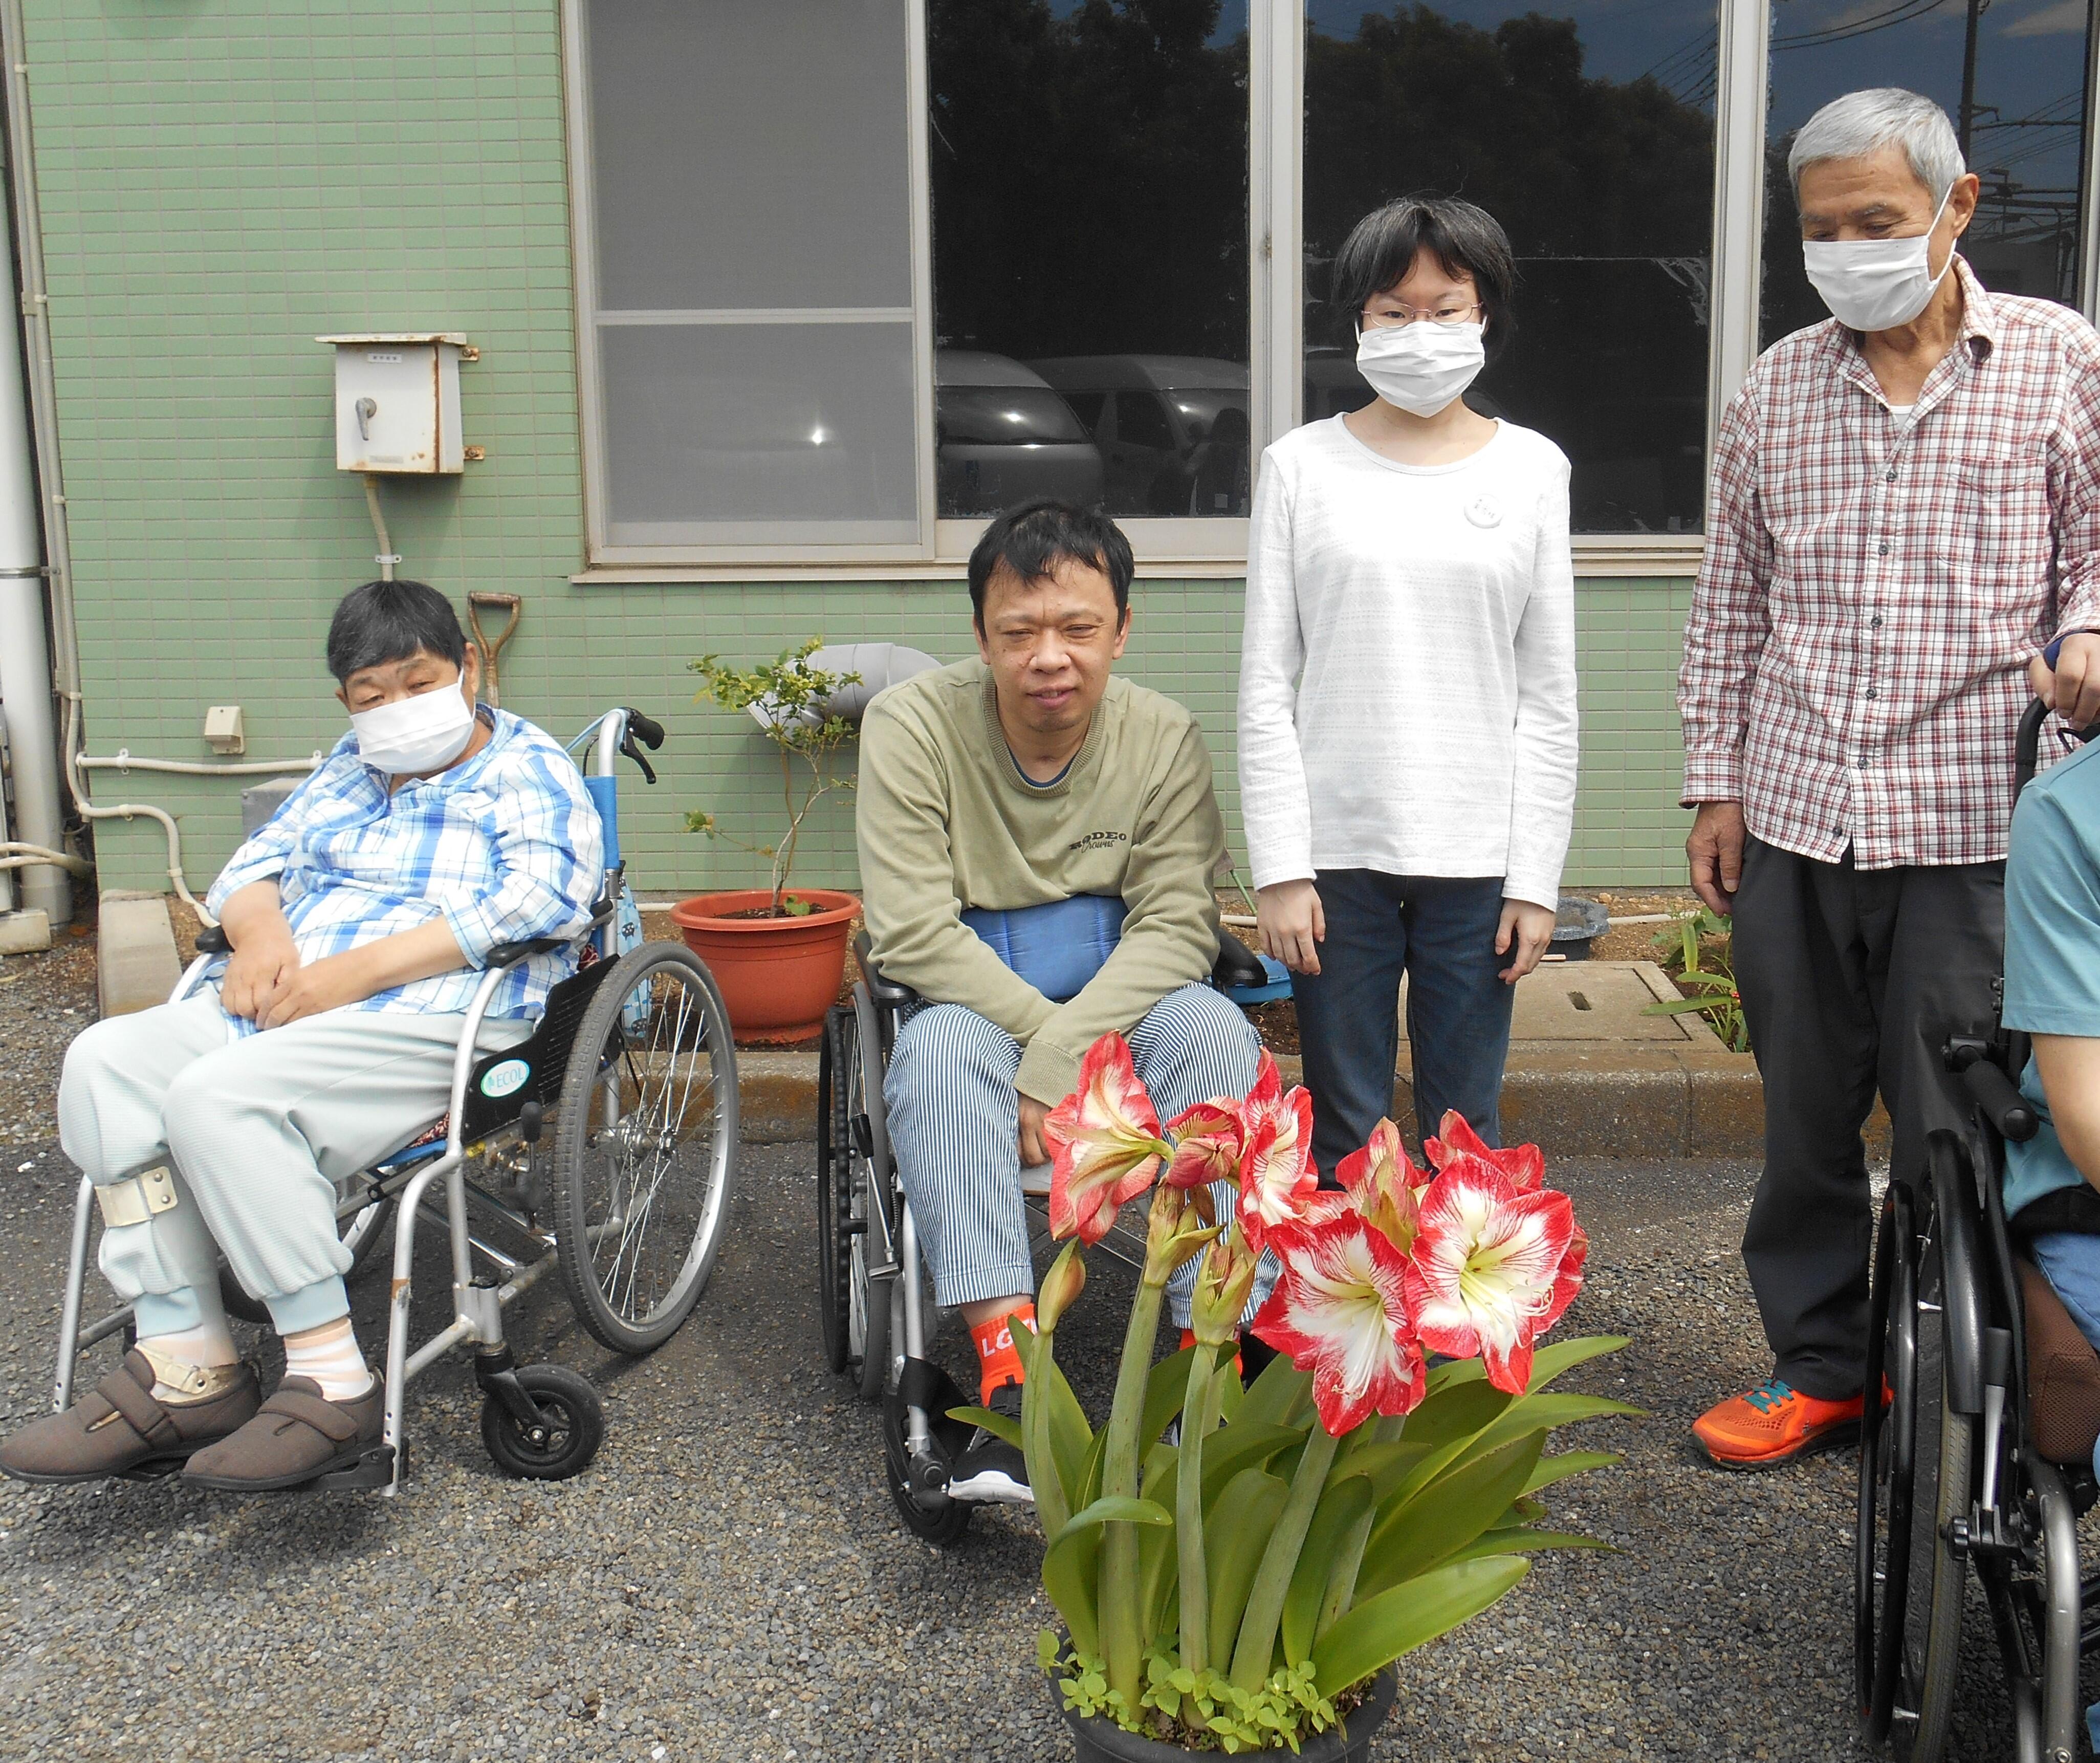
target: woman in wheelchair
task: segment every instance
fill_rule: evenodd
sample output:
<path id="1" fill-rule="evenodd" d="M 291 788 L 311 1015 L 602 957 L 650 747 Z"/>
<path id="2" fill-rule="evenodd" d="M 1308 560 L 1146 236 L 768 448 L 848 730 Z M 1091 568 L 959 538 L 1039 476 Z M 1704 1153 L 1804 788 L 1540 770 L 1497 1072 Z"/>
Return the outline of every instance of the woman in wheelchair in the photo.
<path id="1" fill-rule="evenodd" d="M 1010 510 L 988 528 L 968 563 L 978 658 L 918 677 L 884 692 L 865 716 L 858 788 L 858 841 L 873 963 L 883 979 L 919 995 L 881 1076 L 888 1136 L 942 1306 L 960 1308 L 977 1345 L 983 1405 L 1017 1416 L 1022 1368 L 1008 1332 L 1011 1319 L 1032 1327 L 1035 1284 L 1021 1181 L 1023 1169 L 1048 1161 L 1041 1128 L 1048 1109 L 1073 1088 L 1084 1049 L 1111 1029 L 1127 1035 L 1137 1069 L 1164 1111 L 1246 1091 L 1255 1078 L 1259 1039 L 1239 1010 L 1202 983 L 1218 952 L 1219 920 L 1211 883 L 1225 855 L 1210 760 L 1194 718 L 1178 703 L 1112 675 L 1131 629 L 1129 543 L 1105 516 L 1049 501 Z M 955 1500 L 1028 1500 L 1020 1452 L 981 1434 L 955 1463 L 948 1491 Z M 1193 1262 L 1169 1297 L 1185 1328 Z"/>
<path id="2" fill-rule="evenodd" d="M 343 1279 L 351 1257 L 338 1236 L 336 1180 L 379 1162 L 445 1111 L 464 1017 L 492 948 L 585 929 L 602 881 L 602 824 L 584 780 L 558 743 L 514 714 L 475 703 L 479 666 L 449 603 L 426 585 L 401 581 L 366 583 L 342 600 L 328 633 L 327 661 L 352 730 L 222 871 L 207 897 L 232 948 L 218 981 L 183 1001 L 90 1027 L 68 1049 L 58 1102 L 62 1146 L 95 1184 L 104 1223 L 99 1266 L 114 1290 L 133 1306 L 138 1345 L 92 1394 L 0 1444 L 0 1469 L 20 1479 L 53 1483 L 176 1468 L 203 1486 L 251 1490 L 300 1487 L 355 1462 L 381 1436 L 383 1395 L 355 1339 Z M 514 1045 L 575 957 L 562 951 L 518 961 L 501 980 L 476 1043 L 483 1052 Z M 266 1305 L 286 1352 L 285 1377 L 267 1401 L 231 1338 L 217 1271 L 222 1251 L 240 1286 Z"/>

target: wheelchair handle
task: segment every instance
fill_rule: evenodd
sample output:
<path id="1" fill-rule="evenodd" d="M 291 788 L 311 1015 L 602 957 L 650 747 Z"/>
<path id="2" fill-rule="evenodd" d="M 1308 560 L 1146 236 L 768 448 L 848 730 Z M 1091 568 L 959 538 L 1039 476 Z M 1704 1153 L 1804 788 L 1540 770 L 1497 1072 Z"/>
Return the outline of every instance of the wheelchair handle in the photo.
<path id="1" fill-rule="evenodd" d="M 2024 1143 L 2036 1136 L 2040 1125 L 2039 1116 L 2004 1071 L 1990 1059 L 1979 1059 L 1961 1071 L 1962 1080 L 1985 1116 L 2005 1140 Z"/>
<path id="2" fill-rule="evenodd" d="M 2015 798 L 2033 780 L 2038 768 L 2041 731 L 2051 711 L 2043 701 L 2036 698 L 2029 704 L 2018 726 L 2015 745 Z M 2073 738 L 2083 745 L 2100 736 L 2100 723 L 2072 731 Z M 2042 658 L 2054 669 L 2062 638 L 2058 638 L 2042 651 Z"/>
<path id="3" fill-rule="evenodd" d="M 201 955 L 229 954 L 233 946 L 222 925 L 211 925 L 201 928 L 195 940 L 196 951 Z"/>
<path id="4" fill-rule="evenodd" d="M 624 728 L 618 751 L 633 761 L 641 771 L 646 782 L 652 786 L 658 781 L 656 773 L 640 749 L 644 745 L 652 751 L 661 748 L 665 735 L 661 725 L 638 710 L 628 707 L 624 710 Z"/>

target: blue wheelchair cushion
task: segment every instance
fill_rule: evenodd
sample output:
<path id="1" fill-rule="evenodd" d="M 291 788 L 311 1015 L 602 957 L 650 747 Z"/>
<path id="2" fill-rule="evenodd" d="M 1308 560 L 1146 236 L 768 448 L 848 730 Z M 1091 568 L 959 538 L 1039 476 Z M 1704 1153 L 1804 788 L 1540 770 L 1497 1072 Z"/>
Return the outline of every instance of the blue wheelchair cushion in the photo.
<path id="1" fill-rule="evenodd" d="M 1076 996 L 1102 967 L 1118 941 L 1127 908 L 1120 897 L 1081 894 L 1061 900 L 1015 909 L 967 908 L 961 919 L 1019 976 L 1053 1002 L 1062 1003 Z"/>

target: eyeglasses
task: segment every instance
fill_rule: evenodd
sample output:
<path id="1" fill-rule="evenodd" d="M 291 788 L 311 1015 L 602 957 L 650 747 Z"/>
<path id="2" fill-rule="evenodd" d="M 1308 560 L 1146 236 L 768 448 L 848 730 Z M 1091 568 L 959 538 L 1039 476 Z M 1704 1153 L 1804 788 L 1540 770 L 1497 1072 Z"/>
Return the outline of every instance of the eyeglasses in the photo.
<path id="1" fill-rule="evenodd" d="M 1482 309 L 1478 303 L 1462 304 L 1445 301 L 1432 309 L 1418 310 L 1396 303 L 1375 309 L 1365 308 L 1360 315 L 1366 329 L 1399 329 L 1418 320 L 1451 328 L 1472 321 Z"/>

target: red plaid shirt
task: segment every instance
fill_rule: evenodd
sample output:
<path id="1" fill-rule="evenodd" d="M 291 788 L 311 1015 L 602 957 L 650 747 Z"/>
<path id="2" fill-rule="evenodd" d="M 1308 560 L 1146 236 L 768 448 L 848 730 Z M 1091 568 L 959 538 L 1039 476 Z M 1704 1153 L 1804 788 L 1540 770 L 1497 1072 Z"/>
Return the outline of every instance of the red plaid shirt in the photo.
<path id="1" fill-rule="evenodd" d="M 1964 303 L 1961 339 L 1927 377 L 1908 424 L 1894 416 L 1854 334 L 1833 320 L 1793 334 L 1762 355 L 1724 416 L 1713 462 L 1707 536 L 1679 675 L 1687 803 L 1740 798 L 1749 833 L 1773 846 L 1830 862 L 1851 846 L 1859 868 L 1994 862 L 2006 855 L 2016 723 L 2028 696 L 2024 665 L 2057 633 L 2100 629 L 2100 338 L 2080 315 L 2050 302 L 1988 294 L 1957 257 Z"/>

